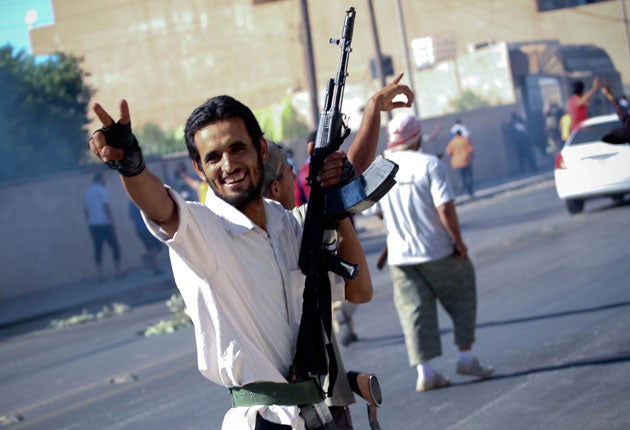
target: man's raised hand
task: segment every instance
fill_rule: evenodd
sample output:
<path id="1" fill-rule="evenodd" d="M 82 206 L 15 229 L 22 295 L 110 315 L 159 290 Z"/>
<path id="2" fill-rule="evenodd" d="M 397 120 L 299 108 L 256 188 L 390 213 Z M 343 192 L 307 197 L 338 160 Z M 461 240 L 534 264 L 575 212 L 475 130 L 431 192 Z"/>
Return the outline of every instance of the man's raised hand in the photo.
<path id="1" fill-rule="evenodd" d="M 403 73 L 401 73 L 395 77 L 392 82 L 387 85 L 375 94 L 373 96 L 377 111 L 390 111 L 399 108 L 406 108 L 411 107 L 414 99 L 414 95 L 410 88 L 406 85 L 399 84 L 403 76 Z M 400 95 L 403 95 L 406 99 L 406 101 L 395 101 L 393 100 Z"/>
<path id="2" fill-rule="evenodd" d="M 135 176 L 141 173 L 145 168 L 141 150 L 135 137 L 132 133 L 129 110 L 127 102 L 123 99 L 120 103 L 120 119 L 116 121 L 105 111 L 101 105 L 97 103 L 93 105 L 93 110 L 101 122 L 103 127 L 94 132 L 89 142 L 90 149 L 92 153 L 111 168 L 118 171 L 121 175 L 129 177 Z"/>

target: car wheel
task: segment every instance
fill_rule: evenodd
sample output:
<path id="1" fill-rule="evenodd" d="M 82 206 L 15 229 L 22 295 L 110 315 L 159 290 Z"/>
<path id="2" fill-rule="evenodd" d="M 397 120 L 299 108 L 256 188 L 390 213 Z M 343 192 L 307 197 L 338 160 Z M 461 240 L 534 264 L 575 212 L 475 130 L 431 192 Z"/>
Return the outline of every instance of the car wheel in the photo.
<path id="1" fill-rule="evenodd" d="M 574 214 L 578 214 L 582 212 L 584 208 L 584 200 L 574 199 L 576 200 L 566 200 L 565 202 L 568 212 L 573 215 Z"/>

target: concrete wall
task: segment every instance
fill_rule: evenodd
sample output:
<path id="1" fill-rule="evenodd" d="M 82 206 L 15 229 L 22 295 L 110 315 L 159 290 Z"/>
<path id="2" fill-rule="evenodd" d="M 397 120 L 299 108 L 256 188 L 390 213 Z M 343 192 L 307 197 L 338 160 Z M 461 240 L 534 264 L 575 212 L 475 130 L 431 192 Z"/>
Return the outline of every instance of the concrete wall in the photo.
<path id="1" fill-rule="evenodd" d="M 122 254 L 123 269 L 141 265 L 140 257 L 145 251 L 136 235 L 128 213 L 128 200 L 116 173 L 99 164 L 79 171 L 0 186 L 0 200 L 3 204 L 0 214 L 0 235 L 4 242 L 0 262 L 0 299 L 50 288 L 60 285 L 96 278 L 96 267 L 94 263 L 91 239 L 84 215 L 83 194 L 92 183 L 93 174 L 99 171 L 105 172 L 106 184 Z M 169 177 L 175 164 L 183 158 L 149 162 L 152 171 L 164 178 Z M 103 261 L 105 273 L 114 274 L 111 250 L 105 245 Z"/>
<path id="2" fill-rule="evenodd" d="M 144 251 L 128 216 L 128 200 L 116 173 L 101 165 L 95 165 L 74 172 L 52 176 L 36 180 L 23 181 L 0 186 L 0 199 L 3 203 L 0 213 L 0 236 L 4 240 L 0 261 L 0 300 L 11 297 L 95 278 L 96 274 L 91 241 L 83 210 L 83 193 L 91 185 L 94 172 L 104 171 L 122 254 L 123 268 L 129 268 L 141 265 L 140 257 Z M 512 162 L 502 132 L 502 127 L 513 108 L 487 108 L 457 116 L 469 128 L 476 151 L 474 166 L 474 181 L 481 182 L 510 175 Z M 445 130 L 434 140 L 425 145 L 424 151 L 433 154 L 443 152 L 447 142 L 449 129 L 455 120 L 455 115 L 423 121 L 424 132 L 429 132 L 439 122 Z M 189 166 L 187 155 L 148 162 L 150 169 L 168 184 L 176 164 L 182 162 Z M 110 249 L 106 247 L 104 251 L 104 266 L 106 273 L 114 273 Z M 296 159 L 301 165 L 304 159 L 304 147 L 295 147 Z M 387 140 L 386 127 L 381 132 L 380 151 L 385 148 Z M 344 150 L 353 141 L 351 135 L 344 145 Z M 458 178 L 450 172 L 454 181 Z M 190 166 L 189 173 L 194 174 Z"/>

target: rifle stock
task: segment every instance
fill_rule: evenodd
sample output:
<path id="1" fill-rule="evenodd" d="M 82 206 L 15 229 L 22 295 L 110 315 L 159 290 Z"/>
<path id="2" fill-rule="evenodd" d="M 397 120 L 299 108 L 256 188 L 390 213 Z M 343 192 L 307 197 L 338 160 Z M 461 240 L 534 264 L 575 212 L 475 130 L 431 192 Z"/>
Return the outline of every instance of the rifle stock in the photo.
<path id="1" fill-rule="evenodd" d="M 381 430 L 377 415 L 377 408 L 382 405 L 382 394 L 379 382 L 375 374 L 365 373 L 354 371 L 347 372 L 347 377 L 352 391 L 363 398 L 367 401 L 368 420 L 370 425 L 371 430 Z"/>
<path id="2" fill-rule="evenodd" d="M 382 394 L 379 382 L 375 374 L 353 371 L 348 371 L 347 375 L 350 386 L 353 392 L 360 396 L 370 403 L 379 406 L 382 404 Z"/>

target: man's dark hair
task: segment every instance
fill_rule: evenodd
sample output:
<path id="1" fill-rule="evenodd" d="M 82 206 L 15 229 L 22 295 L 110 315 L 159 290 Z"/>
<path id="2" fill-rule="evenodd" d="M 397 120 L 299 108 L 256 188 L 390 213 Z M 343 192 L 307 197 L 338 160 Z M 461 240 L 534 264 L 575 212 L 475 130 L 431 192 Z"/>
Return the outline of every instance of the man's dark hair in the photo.
<path id="1" fill-rule="evenodd" d="M 317 135 L 317 130 L 312 130 L 308 135 L 306 141 L 307 144 L 312 141 L 313 142 L 315 142 Z"/>
<path id="2" fill-rule="evenodd" d="M 201 170 L 201 161 L 199 152 L 194 141 L 194 136 L 196 132 L 213 123 L 231 118 L 241 118 L 244 122 L 248 133 L 257 151 L 260 152 L 260 138 L 263 134 L 259 124 L 252 111 L 242 103 L 232 97 L 225 95 L 221 95 L 209 99 L 204 103 L 193 110 L 186 122 L 184 133 L 186 146 L 189 154 L 189 158 L 195 162 Z"/>
<path id="3" fill-rule="evenodd" d="M 572 84 L 573 92 L 573 94 L 577 95 L 581 95 L 584 89 L 584 83 L 581 81 L 577 81 Z"/>

